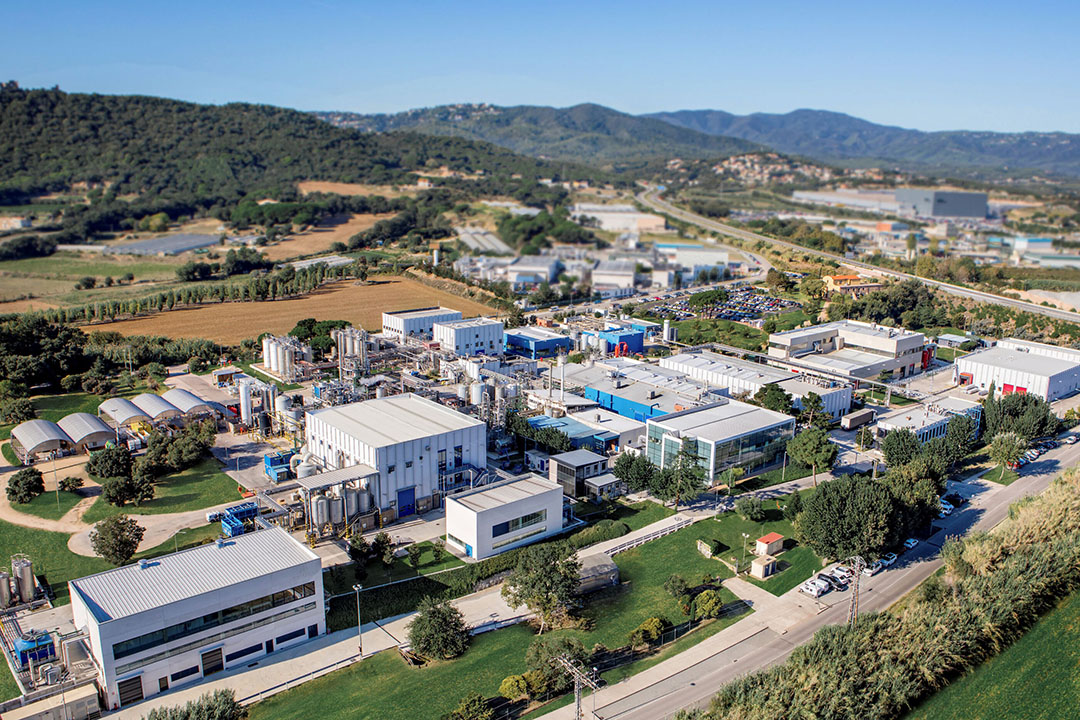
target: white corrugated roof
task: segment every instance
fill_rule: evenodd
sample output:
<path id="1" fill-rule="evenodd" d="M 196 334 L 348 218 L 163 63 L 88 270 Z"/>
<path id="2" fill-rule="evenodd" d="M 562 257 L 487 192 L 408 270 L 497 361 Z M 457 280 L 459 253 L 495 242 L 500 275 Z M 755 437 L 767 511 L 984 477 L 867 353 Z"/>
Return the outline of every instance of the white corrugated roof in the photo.
<path id="1" fill-rule="evenodd" d="M 410 393 L 375 399 L 313 411 L 307 414 L 332 426 L 372 447 L 380 447 L 485 424 L 481 421 L 445 406 Z"/>
<path id="2" fill-rule="evenodd" d="M 172 405 L 179 409 L 182 413 L 187 414 L 197 410 L 201 410 L 209 412 L 211 408 L 208 403 L 186 389 L 180 388 L 172 388 L 163 393 L 161 397 Z"/>
<path id="3" fill-rule="evenodd" d="M 1016 370 L 1034 375 L 1048 377 L 1076 370 L 1078 364 L 1068 360 L 997 346 L 974 352 L 956 359 L 956 364 L 962 372 L 969 364 L 976 364 L 999 368 Z"/>
<path id="4" fill-rule="evenodd" d="M 104 437 L 114 437 L 114 431 L 106 423 L 96 416 L 85 412 L 69 414 L 56 423 L 60 429 L 76 444 L 80 443 L 94 435 L 100 435 Z"/>
<path id="5" fill-rule="evenodd" d="M 134 419 L 143 419 L 148 420 L 151 418 L 146 413 L 126 398 L 109 398 L 101 403 L 99 407 L 99 413 L 104 413 L 116 423 L 121 425 L 129 422 Z"/>
<path id="6" fill-rule="evenodd" d="M 211 543 L 150 560 L 144 568 L 137 563 L 70 581 L 70 586 L 84 601 L 99 623 L 133 615 L 194 597 L 224 589 L 236 584 L 318 560 L 318 556 L 279 527 L 246 534 L 223 541 L 221 545 Z"/>
<path id="7" fill-rule="evenodd" d="M 658 425 L 666 431 L 677 431 L 681 437 L 692 436 L 708 442 L 714 443 L 750 434 L 756 431 L 788 424 L 794 424 L 794 418 L 781 413 L 733 400 L 714 404 L 650 419 L 647 423 Z"/>
<path id="8" fill-rule="evenodd" d="M 502 506 L 506 504 L 554 491 L 562 492 L 561 486 L 538 475 L 529 474 L 447 497 L 447 501 L 455 501 L 476 512 L 482 511 Z"/>
<path id="9" fill-rule="evenodd" d="M 40 447 L 53 443 L 71 443 L 71 440 L 57 424 L 50 421 L 39 419 L 34 419 L 21 423 L 11 430 L 11 435 L 27 453 L 33 453 Z"/>
<path id="10" fill-rule="evenodd" d="M 160 396 L 148 393 L 143 393 L 132 398 L 131 402 L 137 407 L 155 420 L 163 416 L 171 414 L 180 413 L 180 410 L 164 399 Z"/>

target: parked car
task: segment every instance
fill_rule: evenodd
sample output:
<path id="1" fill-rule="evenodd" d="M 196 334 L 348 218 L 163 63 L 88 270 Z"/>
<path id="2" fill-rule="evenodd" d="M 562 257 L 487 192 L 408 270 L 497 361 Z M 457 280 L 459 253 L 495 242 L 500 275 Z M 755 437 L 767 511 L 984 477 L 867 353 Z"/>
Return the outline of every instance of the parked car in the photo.
<path id="1" fill-rule="evenodd" d="M 867 576 L 871 576 L 875 575 L 879 572 L 884 568 L 883 562 L 879 560 L 863 568 L 862 573 Z"/>
<path id="2" fill-rule="evenodd" d="M 817 574 L 817 579 L 823 581 L 829 585 L 832 590 L 840 591 L 847 587 L 847 582 L 836 576 L 826 572 Z"/>
<path id="3" fill-rule="evenodd" d="M 811 580 L 806 582 L 800 587 L 800 591 L 811 596 L 812 597 L 817 598 L 824 594 L 827 591 L 820 585 Z"/>
<path id="4" fill-rule="evenodd" d="M 915 548 L 919 543 L 918 539 L 912 538 L 908 538 L 903 543 L 905 550 L 910 550 Z"/>
<path id="5" fill-rule="evenodd" d="M 967 502 L 967 499 L 963 496 L 957 493 L 949 493 L 944 496 L 944 500 L 948 501 L 954 508 L 954 509 L 963 505 Z"/>
<path id="6" fill-rule="evenodd" d="M 897 559 L 897 555 L 891 552 L 885 554 L 880 561 L 884 567 L 890 567 L 895 563 Z"/>
<path id="7" fill-rule="evenodd" d="M 831 571 L 833 575 L 838 577 L 848 582 L 854 575 L 851 569 L 846 566 L 838 565 Z"/>
<path id="8" fill-rule="evenodd" d="M 1063 439 L 1063 442 L 1070 445 L 1075 444 L 1078 440 L 1077 435 L 1069 435 Z"/>

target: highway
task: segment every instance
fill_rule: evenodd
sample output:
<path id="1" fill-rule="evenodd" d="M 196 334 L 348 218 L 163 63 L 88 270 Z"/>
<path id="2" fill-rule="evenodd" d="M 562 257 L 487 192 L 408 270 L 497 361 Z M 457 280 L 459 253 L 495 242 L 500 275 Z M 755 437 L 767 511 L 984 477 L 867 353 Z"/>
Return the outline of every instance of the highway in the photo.
<path id="1" fill-rule="evenodd" d="M 847 259 L 836 255 L 741 229 L 686 211 L 660 198 L 658 189 L 652 188 L 643 191 L 636 196 L 638 201 L 654 210 L 699 227 L 738 239 L 755 242 L 759 241 L 840 262 L 847 265 L 905 280 L 912 279 L 955 296 L 991 303 L 1066 321 L 1080 323 L 1080 313 L 1062 310 L 1004 297 L 880 267 L 859 261 Z"/>

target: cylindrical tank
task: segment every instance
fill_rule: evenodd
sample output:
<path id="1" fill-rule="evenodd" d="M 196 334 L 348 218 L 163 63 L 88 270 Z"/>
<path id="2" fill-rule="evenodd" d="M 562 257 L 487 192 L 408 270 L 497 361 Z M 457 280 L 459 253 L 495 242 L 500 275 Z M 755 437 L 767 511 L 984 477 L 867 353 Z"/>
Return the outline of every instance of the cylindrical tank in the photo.
<path id="1" fill-rule="evenodd" d="M 287 379 L 292 379 L 294 375 L 294 351 L 290 348 L 286 348 L 284 356 L 284 362 L 281 374 Z"/>
<path id="2" fill-rule="evenodd" d="M 508 398 L 512 398 L 517 397 L 518 393 L 518 384 L 508 384 L 505 389 L 505 396 Z"/>
<path id="3" fill-rule="evenodd" d="M 274 408 L 277 413 L 284 415 L 291 407 L 292 402 L 290 397 L 286 395 L 278 395 L 275 399 L 274 404 Z"/>
<path id="4" fill-rule="evenodd" d="M 458 399 L 464 402 L 468 400 L 469 392 L 468 386 L 464 383 L 458 385 L 457 390 L 457 395 Z"/>
<path id="5" fill-rule="evenodd" d="M 606 355 L 608 351 L 608 341 L 603 338 L 597 338 L 597 346 L 599 351 L 602 355 Z"/>
<path id="6" fill-rule="evenodd" d="M 264 364 L 271 372 L 276 372 L 278 367 L 278 345 L 276 340 L 272 338 L 267 338 L 268 348 L 268 353 L 264 358 Z"/>
<path id="7" fill-rule="evenodd" d="M 317 474 L 317 468 L 315 464 L 310 462 L 300 462 L 296 468 L 296 473 L 298 478 L 303 478 L 310 477 Z"/>
<path id="8" fill-rule="evenodd" d="M 329 503 L 330 515 L 330 519 L 331 523 L 336 525 L 342 523 L 344 519 L 344 498 L 331 498 Z"/>
<path id="9" fill-rule="evenodd" d="M 268 414 L 264 412 L 260 412 L 257 416 L 258 420 L 258 424 L 260 431 L 265 433 L 270 431 L 270 419 Z"/>
<path id="10" fill-rule="evenodd" d="M 328 498 L 324 496 L 318 496 L 312 502 L 313 523 L 319 527 L 329 522 L 330 514 L 329 506 L 330 502 Z"/>
<path id="11" fill-rule="evenodd" d="M 358 499 L 359 492 L 353 488 L 345 488 L 344 493 L 346 519 L 350 519 L 356 515 L 359 506 Z"/>
<path id="12" fill-rule="evenodd" d="M 484 391 L 484 385 L 481 383 L 475 383 L 470 386 L 470 403 L 477 406 L 481 405 L 483 401 Z"/>
<path id="13" fill-rule="evenodd" d="M 264 336 L 262 340 L 262 357 L 264 366 L 269 367 L 271 356 L 271 343 L 270 336 Z"/>
<path id="14" fill-rule="evenodd" d="M 9 574 L 6 572 L 0 572 L 0 608 L 6 608 L 10 606 L 12 598 L 10 578 Z"/>
<path id="15" fill-rule="evenodd" d="M 35 583 L 33 573 L 32 564 L 28 557 L 24 555 L 17 555 L 12 558 L 12 574 L 19 579 L 19 593 L 21 601 L 25 603 L 29 603 L 33 600 L 35 589 Z"/>
<path id="16" fill-rule="evenodd" d="M 250 425 L 252 420 L 252 408 L 251 387 L 249 383 L 242 383 L 239 390 L 240 400 L 240 408 L 241 422 L 245 425 Z"/>
<path id="17" fill-rule="evenodd" d="M 663 342 L 670 342 L 670 320 L 666 317 L 663 322 Z"/>
<path id="18" fill-rule="evenodd" d="M 498 402 L 505 398 L 505 387 L 500 385 L 495 387 L 495 398 Z"/>
<path id="19" fill-rule="evenodd" d="M 371 511 L 371 495 L 369 491 L 365 489 L 358 491 L 357 499 L 358 501 L 358 512 L 361 514 L 366 514 Z"/>
<path id="20" fill-rule="evenodd" d="M 288 409 L 287 415 L 292 422 L 297 423 L 302 422 L 304 413 L 303 409 L 298 407 Z"/>

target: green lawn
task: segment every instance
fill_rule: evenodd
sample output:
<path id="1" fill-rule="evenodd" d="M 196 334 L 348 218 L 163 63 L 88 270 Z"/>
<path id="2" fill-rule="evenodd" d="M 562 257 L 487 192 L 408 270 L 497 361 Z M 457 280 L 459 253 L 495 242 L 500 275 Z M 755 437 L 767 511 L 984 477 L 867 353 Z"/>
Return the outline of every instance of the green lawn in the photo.
<path id="1" fill-rule="evenodd" d="M 5 700 L 12 699 L 20 695 L 20 691 L 16 682 L 6 662 L 0 670 L 0 700 Z"/>
<path id="2" fill-rule="evenodd" d="M 1005 485 L 1009 485 L 1020 477 L 1017 471 L 1007 468 L 1002 473 L 1002 465 L 997 465 L 986 473 L 982 478 L 988 480 Z"/>
<path id="3" fill-rule="evenodd" d="M 288 392 L 300 389 L 302 385 L 296 384 L 284 383 L 273 378 L 253 368 L 252 363 L 236 362 L 232 364 L 242 369 L 247 374 L 257 379 L 276 384 L 281 392 Z"/>
<path id="4" fill-rule="evenodd" d="M 527 625 L 519 625 L 475 637 L 469 651 L 456 661 L 436 663 L 420 669 L 407 667 L 396 653 L 386 652 L 251 706 L 250 720 L 283 720 L 318 717 L 324 720 L 377 718 L 381 720 L 435 720 L 450 712 L 467 693 L 477 691 L 488 697 L 495 696 L 502 678 L 525 670 L 524 656 L 535 635 Z M 721 527 L 715 520 L 703 520 L 683 530 L 616 556 L 623 585 L 591 595 L 582 613 L 591 628 L 587 630 L 565 629 L 554 633 L 578 636 L 588 649 L 598 642 L 612 648 L 624 645 L 630 632 L 648 617 L 661 616 L 676 624 L 687 619 L 673 599 L 663 591 L 662 584 L 672 573 L 679 573 L 694 585 L 709 577 L 731 575 L 721 563 L 703 557 L 696 551 L 696 539 L 715 539 Z M 607 673 L 614 682 L 702 641 L 739 618 L 729 618 L 704 625 L 656 655 Z M 729 590 L 719 590 L 728 602 L 736 600 Z M 565 701 L 557 701 L 545 707 L 547 711 Z"/>
<path id="5" fill-rule="evenodd" d="M 70 552 L 67 546 L 69 534 L 25 528 L 0 521 L 0 557 L 6 558 L 16 553 L 25 553 L 33 561 L 35 574 L 45 574 L 57 597 L 56 604 L 65 604 L 69 603 L 67 581 L 73 579 L 105 570 L 111 567 L 106 561 L 95 557 L 83 557 Z"/>
<path id="6" fill-rule="evenodd" d="M 1074 593 L 1042 618 L 1020 639 L 1001 653 L 936 693 L 907 715 L 907 720 L 1046 720 L 1076 717 L 1080 702 L 1080 685 L 1077 681 L 1077 669 L 1080 665 L 1080 593 Z"/>
<path id="7" fill-rule="evenodd" d="M 21 464 L 9 442 L 4 442 L 0 451 L 2 453 L 4 460 L 12 466 L 18 466 Z M 6 432 L 10 435 L 11 426 L 5 426 Z"/>
<path id="8" fill-rule="evenodd" d="M 138 279 L 167 280 L 175 279 L 175 272 L 180 263 L 179 259 L 171 258 L 108 256 L 89 256 L 76 253 L 62 251 L 49 256 L 0 261 L 0 273 L 11 273 L 48 278 L 68 279 L 74 281 L 84 276 L 92 276 L 100 278 L 111 276 L 117 279 L 130 272 Z"/>
<path id="9" fill-rule="evenodd" d="M 671 324 L 678 329 L 678 340 L 683 343 L 691 345 L 713 342 L 725 344 L 749 350 L 760 351 L 767 338 L 767 334 L 760 330 L 728 320 L 716 319 L 691 319 L 676 322 Z"/>
<path id="10" fill-rule="evenodd" d="M 786 467 L 775 468 L 751 477 L 736 485 L 737 493 L 742 493 L 761 489 L 808 477 L 812 474 L 811 469 L 796 462 L 789 460 Z"/>
<path id="11" fill-rule="evenodd" d="M 781 332 L 793 329 L 800 326 L 806 321 L 810 319 L 808 315 L 800 309 L 772 316 L 776 322 L 776 332 Z"/>
<path id="12" fill-rule="evenodd" d="M 442 558 L 436 564 L 432 554 L 433 542 L 424 541 L 418 544 L 423 550 L 419 572 L 409 563 L 407 557 L 398 557 L 388 570 L 377 558 L 369 561 L 367 568 L 367 578 L 361 582 L 366 587 L 373 587 L 395 581 L 432 573 L 464 565 L 465 563 L 448 551 L 444 551 Z M 352 567 L 342 566 L 324 574 L 324 586 L 329 593 L 336 594 L 350 591 L 356 581 Z"/>
<path id="13" fill-rule="evenodd" d="M 166 541 L 154 547 L 137 553 L 134 559 L 153 558 L 211 542 L 221 535 L 221 523 L 211 523 L 204 525 L 182 530 Z"/>
<path id="14" fill-rule="evenodd" d="M 917 402 L 902 396 L 895 392 L 892 392 L 890 399 L 891 406 L 898 407 L 902 407 L 915 404 Z M 885 396 L 885 392 L 877 389 L 859 393 L 863 397 L 873 400 L 880 404 L 884 404 Z"/>
<path id="15" fill-rule="evenodd" d="M 938 346 L 936 352 L 936 358 L 946 362 L 954 362 L 957 356 L 967 355 L 967 353 L 957 348 L 950 348 Z"/>
<path id="16" fill-rule="evenodd" d="M 59 492 L 59 508 L 57 500 L 57 494 L 53 491 L 47 491 L 25 504 L 11 503 L 12 508 L 20 512 L 51 520 L 58 520 L 82 500 L 85 496 L 63 491 Z"/>
<path id="17" fill-rule="evenodd" d="M 242 499 L 237 491 L 237 483 L 226 475 L 217 459 L 207 458 L 191 468 L 164 478 L 155 483 L 156 493 L 155 498 L 139 506 L 129 505 L 120 508 L 112 505 L 99 498 L 82 518 L 87 523 L 92 524 L 112 515 L 127 514 L 131 515 L 173 513 L 196 510 Z"/>
<path id="18" fill-rule="evenodd" d="M 575 506 L 575 513 L 577 517 L 591 523 L 607 518 L 623 522 L 633 531 L 637 530 L 675 514 L 675 510 L 651 501 L 647 500 L 635 503 L 626 503 L 618 501 L 610 501 L 600 505 L 594 505 L 590 503 L 582 503 Z"/>

